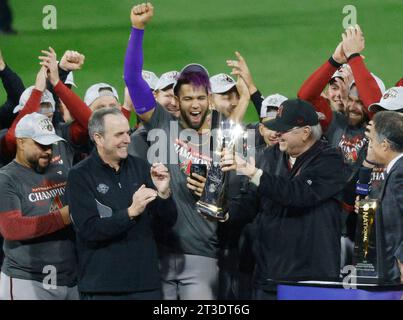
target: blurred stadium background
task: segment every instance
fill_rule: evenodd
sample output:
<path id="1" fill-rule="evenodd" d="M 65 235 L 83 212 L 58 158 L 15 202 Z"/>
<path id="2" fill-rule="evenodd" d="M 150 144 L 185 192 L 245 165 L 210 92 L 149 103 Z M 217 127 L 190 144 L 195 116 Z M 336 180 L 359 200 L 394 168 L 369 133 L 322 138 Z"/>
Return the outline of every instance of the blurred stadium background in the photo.
<path id="1" fill-rule="evenodd" d="M 341 38 L 344 6 L 351 4 L 357 8 L 357 20 L 365 34 L 366 48 L 364 52 L 369 69 L 384 80 L 386 87 L 390 87 L 403 76 L 402 67 L 403 37 L 403 0 L 324 1 L 320 0 L 290 1 L 256 0 L 252 1 L 238 0 L 154 0 L 155 14 L 154 19 L 147 29 L 144 43 L 145 59 L 144 69 L 154 71 L 157 75 L 170 70 L 179 70 L 191 61 L 206 65 L 211 75 L 222 72 L 230 73 L 225 61 L 234 56 L 234 51 L 238 49 L 247 60 L 258 87 L 264 95 L 278 92 L 290 97 L 294 97 L 304 79 L 330 56 Z M 89 85 L 98 82 L 108 82 L 117 88 L 123 103 L 123 61 L 130 28 L 129 12 L 131 7 L 139 2 L 126 0 L 31 0 L 10 0 L 14 15 L 14 26 L 19 32 L 17 36 L 0 36 L 0 48 L 6 61 L 23 79 L 26 86 L 32 85 L 39 67 L 38 58 L 41 49 L 52 46 L 60 58 L 66 49 L 78 50 L 86 56 L 83 70 L 75 73 L 75 80 L 78 86 L 75 90 L 82 97 Z M 53 4 L 57 9 L 57 30 L 44 30 L 42 26 L 43 6 Z M 248 111 L 246 121 L 253 121 L 258 118 L 252 106 Z M 5 101 L 5 92 L 1 85 L 0 102 Z"/>

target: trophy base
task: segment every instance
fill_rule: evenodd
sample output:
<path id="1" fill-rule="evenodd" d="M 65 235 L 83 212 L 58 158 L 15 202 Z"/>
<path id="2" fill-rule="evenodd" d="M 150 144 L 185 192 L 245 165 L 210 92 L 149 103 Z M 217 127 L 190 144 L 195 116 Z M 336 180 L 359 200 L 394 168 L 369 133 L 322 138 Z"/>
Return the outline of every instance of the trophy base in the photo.
<path id="1" fill-rule="evenodd" d="M 351 279 L 354 279 L 357 284 L 367 284 L 378 285 L 382 284 L 382 283 L 378 277 L 364 276 L 351 276 Z"/>
<path id="2" fill-rule="evenodd" d="M 377 271 L 376 267 L 377 266 L 372 263 L 365 260 L 364 261 L 354 262 L 355 271 L 355 275 L 352 275 L 351 278 L 355 278 L 356 282 L 359 284 L 381 284 L 381 280 Z"/>
<path id="3" fill-rule="evenodd" d="M 226 219 L 226 215 L 227 211 L 226 211 L 222 208 L 206 203 L 202 201 L 199 201 L 196 203 L 197 207 L 197 211 L 201 214 L 209 218 L 210 218 L 214 219 L 218 221 L 222 221 Z"/>

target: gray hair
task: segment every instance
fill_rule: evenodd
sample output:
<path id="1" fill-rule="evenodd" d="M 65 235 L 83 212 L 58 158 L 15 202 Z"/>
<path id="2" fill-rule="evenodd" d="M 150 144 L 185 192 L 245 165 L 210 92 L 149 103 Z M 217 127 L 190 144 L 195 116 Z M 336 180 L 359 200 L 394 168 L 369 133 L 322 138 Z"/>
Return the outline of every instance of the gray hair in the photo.
<path id="1" fill-rule="evenodd" d="M 320 124 L 318 124 L 314 126 L 310 126 L 311 131 L 311 135 L 314 140 L 317 141 L 321 139 L 322 135 L 322 128 Z"/>
<path id="2" fill-rule="evenodd" d="M 88 126 L 88 133 L 90 137 L 90 138 L 94 143 L 94 134 L 99 133 L 97 134 L 103 135 L 105 131 L 105 123 L 104 119 L 106 115 L 123 115 L 121 111 L 118 108 L 114 107 L 104 107 L 93 112 L 90 118 Z"/>
<path id="3" fill-rule="evenodd" d="M 373 119 L 376 139 L 379 143 L 386 139 L 389 142 L 391 150 L 399 153 L 403 152 L 403 114 L 397 112 L 391 111 L 382 111 L 377 113 L 376 113 Z"/>

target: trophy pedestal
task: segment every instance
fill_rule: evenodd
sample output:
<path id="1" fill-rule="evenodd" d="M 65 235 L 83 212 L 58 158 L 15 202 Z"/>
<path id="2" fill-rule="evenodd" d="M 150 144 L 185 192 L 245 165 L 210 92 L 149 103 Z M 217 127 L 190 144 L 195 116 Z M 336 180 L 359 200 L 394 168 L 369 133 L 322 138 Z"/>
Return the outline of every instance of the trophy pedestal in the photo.
<path id="1" fill-rule="evenodd" d="M 226 193 L 227 189 L 226 180 L 227 182 L 226 175 L 221 170 L 220 166 L 217 164 L 213 164 L 208 172 L 206 184 L 202 195 L 200 199 L 196 204 L 198 212 L 203 215 L 214 220 L 225 220 L 225 215 L 227 212 L 227 204 Z"/>

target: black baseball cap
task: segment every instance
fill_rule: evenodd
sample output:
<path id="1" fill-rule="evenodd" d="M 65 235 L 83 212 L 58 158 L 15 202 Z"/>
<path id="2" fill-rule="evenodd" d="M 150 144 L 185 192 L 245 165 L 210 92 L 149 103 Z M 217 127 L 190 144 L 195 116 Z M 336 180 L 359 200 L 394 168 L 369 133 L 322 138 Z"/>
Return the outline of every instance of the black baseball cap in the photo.
<path id="1" fill-rule="evenodd" d="M 317 114 L 313 106 L 309 102 L 299 99 L 291 99 L 283 102 L 279 107 L 276 118 L 262 123 L 270 130 L 280 132 L 284 132 L 296 127 L 313 126 L 319 124 L 319 119 Z"/>

